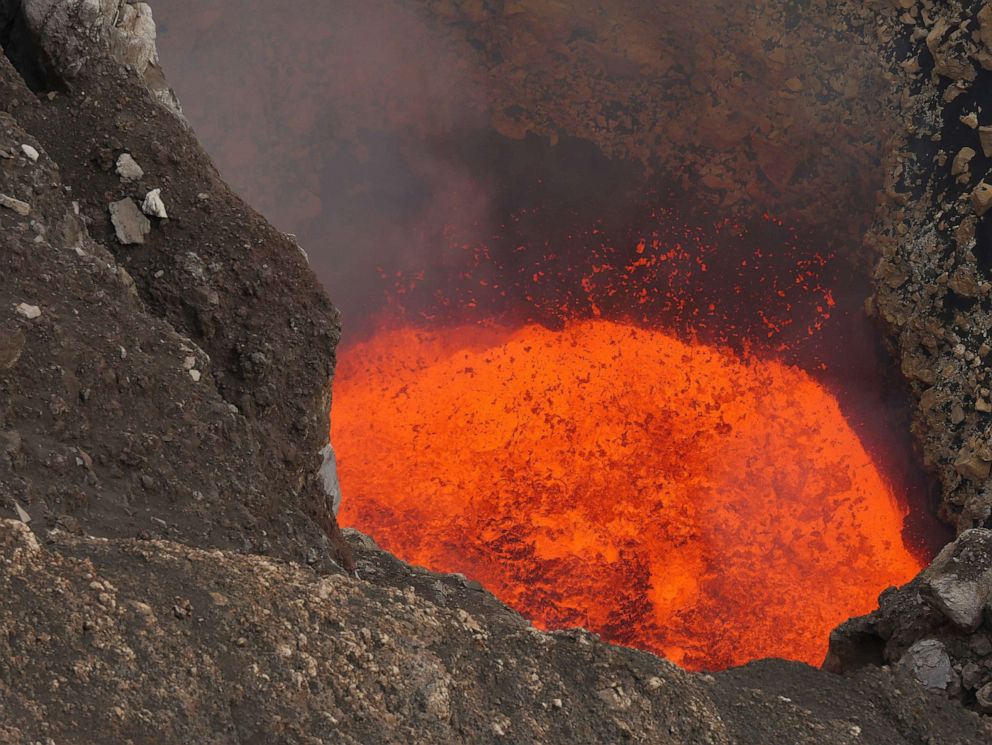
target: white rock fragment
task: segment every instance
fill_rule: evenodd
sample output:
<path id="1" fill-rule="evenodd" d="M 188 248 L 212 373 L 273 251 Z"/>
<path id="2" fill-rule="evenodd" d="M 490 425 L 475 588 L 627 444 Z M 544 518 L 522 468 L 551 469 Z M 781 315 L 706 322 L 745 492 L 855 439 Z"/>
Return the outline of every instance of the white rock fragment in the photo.
<path id="1" fill-rule="evenodd" d="M 29 204 L 27 203 L 4 194 L 0 194 L 0 206 L 4 207 L 13 211 L 22 216 L 26 216 L 30 214 L 31 208 Z"/>
<path id="2" fill-rule="evenodd" d="M 194 369 L 188 371 L 190 376 L 194 382 L 199 382 L 201 378 L 201 371 Z"/>
<path id="3" fill-rule="evenodd" d="M 121 178 L 128 181 L 136 181 L 141 179 L 144 175 L 144 171 L 129 153 L 124 153 L 117 158 L 116 167 L 116 171 Z"/>
<path id="4" fill-rule="evenodd" d="M 342 497 L 342 491 L 337 471 L 336 458 L 335 452 L 329 443 L 321 450 L 322 462 L 319 473 L 325 493 L 330 498 L 332 505 L 332 509 L 335 515 L 338 513 Z"/>
<path id="5" fill-rule="evenodd" d="M 194 356 L 187 356 L 184 360 L 183 366 L 184 370 L 190 370 L 194 369 L 196 364 L 196 360 Z"/>
<path id="6" fill-rule="evenodd" d="M 41 309 L 37 306 L 22 302 L 15 308 L 18 314 L 30 320 L 36 319 L 41 316 Z"/>
<path id="7" fill-rule="evenodd" d="M 31 522 L 31 517 L 15 500 L 14 504 L 18 517 L 22 523 L 27 524 Z"/>
<path id="8" fill-rule="evenodd" d="M 161 189 L 153 189 L 147 193 L 142 205 L 142 211 L 147 215 L 167 220 L 168 216 L 163 200 L 161 198 Z"/>
<path id="9" fill-rule="evenodd" d="M 22 151 L 27 158 L 33 162 L 37 162 L 40 156 L 39 152 L 32 146 L 28 144 L 22 144 L 21 147 Z"/>

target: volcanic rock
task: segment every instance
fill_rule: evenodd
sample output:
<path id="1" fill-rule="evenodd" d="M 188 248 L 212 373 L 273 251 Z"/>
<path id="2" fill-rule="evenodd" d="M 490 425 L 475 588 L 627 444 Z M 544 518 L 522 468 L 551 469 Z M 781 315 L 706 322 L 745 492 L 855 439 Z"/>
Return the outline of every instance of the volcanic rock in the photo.
<path id="1" fill-rule="evenodd" d="M 984 5 L 978 12 L 976 18 L 978 22 L 979 30 L 979 37 L 986 50 L 992 51 L 992 6 Z"/>
<path id="2" fill-rule="evenodd" d="M 917 680 L 926 688 L 944 691 L 954 682 L 954 671 L 952 670 L 950 658 L 943 643 L 936 640 L 929 639 L 917 642 L 909 648 L 900 662 L 909 669 Z"/>
<path id="3" fill-rule="evenodd" d="M 140 180 L 145 175 L 143 170 L 129 153 L 124 153 L 118 157 L 116 164 L 116 170 L 119 176 L 125 180 L 136 181 Z"/>
<path id="4" fill-rule="evenodd" d="M 955 176 L 960 176 L 969 173 L 970 164 L 976 153 L 975 149 L 968 147 L 964 147 L 956 155 L 952 163 L 951 174 Z"/>
<path id="5" fill-rule="evenodd" d="M 992 530 L 982 529 L 971 529 L 963 532 L 956 541 L 946 547 L 934 560 L 922 576 L 928 593 L 928 599 L 953 623 L 966 632 L 976 632 L 983 619 L 983 610 L 992 600 Z"/>
<path id="6" fill-rule="evenodd" d="M 956 154 L 952 163 L 951 175 L 960 175 L 968 170 L 971 160 L 976 156 L 976 151 L 970 147 L 963 147 Z"/>
<path id="7" fill-rule="evenodd" d="M 989 476 L 992 471 L 992 460 L 986 457 L 984 453 L 979 453 L 964 447 L 954 463 L 955 470 L 964 477 L 976 483 L 983 483 Z"/>
<path id="8" fill-rule="evenodd" d="M 161 189 L 153 189 L 146 194 L 142 206 L 142 210 L 146 215 L 156 217 L 160 219 L 167 219 L 168 215 L 163 201 L 161 197 Z"/>
<path id="9" fill-rule="evenodd" d="M 992 154 L 991 125 L 979 126 L 977 144 L 970 129 L 992 105 L 987 84 L 966 84 L 970 73 L 960 81 L 950 82 L 946 77 L 902 79 L 907 86 L 917 86 L 899 102 L 904 121 L 913 122 L 889 158 L 888 203 L 868 233 L 868 243 L 877 250 L 876 293 L 869 306 L 884 323 L 917 402 L 913 426 L 927 466 L 932 469 L 941 486 L 941 517 L 960 530 L 978 526 L 990 527 L 987 494 L 982 497 L 989 477 L 983 444 L 992 440 L 992 426 L 987 413 L 972 406 L 971 401 L 992 402 L 980 389 L 990 387 L 983 356 L 958 357 L 955 352 L 959 345 L 975 354 L 992 336 L 992 315 L 988 306 L 989 276 L 984 257 L 985 225 L 992 202 L 992 186 L 988 184 L 987 159 Z M 929 5 L 923 12 L 927 44 L 937 66 L 949 59 L 981 68 L 984 76 L 989 65 L 990 11 L 987 4 L 970 1 Z M 950 181 L 934 144 L 940 142 L 953 152 L 981 145 L 981 157 L 971 158 L 970 168 L 983 178 L 977 183 L 963 177 L 959 182 Z M 916 55 L 920 38 L 915 25 L 893 34 L 888 52 L 896 61 Z M 905 283 L 895 288 L 880 279 L 912 266 Z M 967 296 L 959 282 L 942 285 L 940 278 L 947 275 L 969 277 Z M 924 406 L 925 396 L 943 401 L 939 406 Z M 951 310 L 960 301 L 961 310 Z"/>
<path id="10" fill-rule="evenodd" d="M 992 157 L 992 126 L 981 126 L 978 128 L 982 150 L 985 157 Z"/>
<path id="11" fill-rule="evenodd" d="M 980 216 L 984 215 L 992 205 L 992 185 L 987 184 L 983 179 L 975 188 L 971 195 L 972 202 L 975 208 L 976 213 Z"/>
<path id="12" fill-rule="evenodd" d="M 969 670 L 967 678 L 959 682 L 971 690 L 992 680 L 992 670 L 983 664 L 992 648 L 988 640 L 992 627 L 992 543 L 992 529 L 971 529 L 965 531 L 942 551 L 921 575 L 903 587 L 887 591 L 880 597 L 878 610 L 867 616 L 849 620 L 832 633 L 825 667 L 835 672 L 856 670 L 866 664 L 899 664 L 909 670 L 927 687 L 947 691 L 950 695 L 959 696 L 957 671 Z"/>
<path id="13" fill-rule="evenodd" d="M 992 715 L 992 683 L 988 683 L 976 692 L 976 701 L 978 709 L 981 713 Z"/>
<path id="14" fill-rule="evenodd" d="M 99 0 L 68 4 L 58 0 L 21 0 L 19 13 L 27 30 L 37 40 L 48 63 L 67 81 L 81 77 L 103 63 L 103 55 L 94 54 L 95 49 L 101 48 L 118 64 L 135 72 L 153 97 L 177 116 L 181 118 L 181 108 L 160 70 L 156 43 L 156 31 L 150 6 L 143 2 L 122 2 Z"/>
<path id="15" fill-rule="evenodd" d="M 13 211 L 22 216 L 26 216 L 30 214 L 31 208 L 29 204 L 25 202 L 4 194 L 0 194 L 0 206 L 4 207 Z"/>
<path id="16" fill-rule="evenodd" d="M 712 676 L 695 676 L 651 655 L 606 645 L 581 632 L 540 633 L 488 594 L 464 590 L 453 580 L 405 565 L 380 551 L 355 544 L 362 580 L 339 572 L 322 576 L 300 565 L 231 551 L 203 550 L 164 540 L 99 539 L 53 531 L 42 546 L 24 523 L 0 519 L 0 626 L 0 721 L 28 740 L 40 731 L 57 741 L 207 742 L 229 726 L 268 742 L 288 728 L 327 742 L 491 742 L 494 723 L 515 742 L 648 742 L 675 745 L 743 745 L 757 742 L 838 745 L 851 742 L 850 720 L 857 721 L 867 743 L 893 745 L 925 740 L 977 742 L 991 731 L 945 701 L 927 694 L 899 671 L 866 670 L 844 679 L 788 662 L 770 661 Z M 435 604 L 435 584 L 444 584 L 451 607 Z M 120 706 L 120 690 L 128 690 L 128 706 Z M 22 639 L 31 639 L 30 654 L 25 654 Z M 46 708 L 22 705 L 44 699 Z M 81 634 L 90 642 L 67 643 Z"/>
<path id="17" fill-rule="evenodd" d="M 132 199 L 126 198 L 109 204 L 109 209 L 117 240 L 124 245 L 145 244 L 145 238 L 151 231 L 151 223 L 142 213 Z"/>
<path id="18" fill-rule="evenodd" d="M 21 302 L 23 303 L 18 304 L 15 309 L 19 315 L 27 319 L 32 320 L 36 319 L 41 316 L 41 310 L 38 306 Z"/>

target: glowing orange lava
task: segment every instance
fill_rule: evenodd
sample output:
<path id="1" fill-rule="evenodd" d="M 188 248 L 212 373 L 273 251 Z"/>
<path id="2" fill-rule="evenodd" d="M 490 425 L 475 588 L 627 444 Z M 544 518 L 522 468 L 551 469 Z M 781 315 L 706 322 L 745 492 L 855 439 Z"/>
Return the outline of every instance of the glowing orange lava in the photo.
<path id="1" fill-rule="evenodd" d="M 901 529 L 906 512 L 847 423 L 834 398 L 805 372 L 772 360 L 741 359 L 727 351 L 610 321 L 574 321 L 559 332 L 532 324 L 516 329 L 385 330 L 343 352 L 335 383 L 333 434 L 345 496 L 340 521 L 369 532 L 389 551 L 432 570 L 460 572 L 474 578 L 543 628 L 584 626 L 615 642 L 652 650 L 690 668 L 719 669 L 769 655 L 820 664 L 831 627 L 875 607 L 880 589 L 909 580 L 921 567 L 902 542 Z"/>

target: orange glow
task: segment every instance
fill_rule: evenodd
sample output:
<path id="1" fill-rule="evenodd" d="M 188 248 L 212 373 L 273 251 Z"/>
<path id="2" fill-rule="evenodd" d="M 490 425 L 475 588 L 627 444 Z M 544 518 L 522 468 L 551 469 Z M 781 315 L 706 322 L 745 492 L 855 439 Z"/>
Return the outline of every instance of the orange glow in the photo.
<path id="1" fill-rule="evenodd" d="M 582 626 L 616 642 L 655 651 L 691 669 L 719 669 L 769 655 L 820 664 L 831 627 L 875 607 L 878 591 L 909 580 L 921 567 L 900 538 L 905 512 L 827 391 L 803 371 L 775 361 L 737 358 L 727 351 L 612 322 L 585 319 L 556 332 L 534 324 L 515 329 L 464 327 L 428 331 L 405 328 L 383 331 L 343 352 L 335 383 L 333 434 L 345 496 L 340 521 L 367 531 L 397 556 L 434 570 L 466 573 L 543 628 Z"/>

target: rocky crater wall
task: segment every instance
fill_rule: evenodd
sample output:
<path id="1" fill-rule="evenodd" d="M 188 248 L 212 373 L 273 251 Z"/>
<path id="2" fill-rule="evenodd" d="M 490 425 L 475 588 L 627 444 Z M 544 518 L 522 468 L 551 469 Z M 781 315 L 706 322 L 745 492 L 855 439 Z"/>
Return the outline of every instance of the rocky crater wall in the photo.
<path id="1" fill-rule="evenodd" d="M 400 563 L 358 533 L 340 534 L 319 476 L 338 319 L 294 240 L 273 229 L 226 187 L 176 110 L 148 45 L 151 20 L 141 2 L 28 3 L 0 3 L 3 46 L 17 51 L 0 60 L 0 507 L 0 665 L 0 739 L 4 742 L 433 742 L 910 743 L 981 743 L 992 737 L 990 720 L 922 687 L 944 660 L 910 632 L 880 639 L 893 650 L 916 649 L 911 663 L 848 665 L 843 676 L 773 659 L 715 675 L 692 675 L 648 654 L 607 645 L 582 630 L 540 633 L 463 576 L 437 575 Z M 988 631 L 986 532 L 964 533 L 926 576 L 928 606 L 966 635 L 967 645 L 948 646 L 948 668 L 990 658 L 976 640 Z"/>

